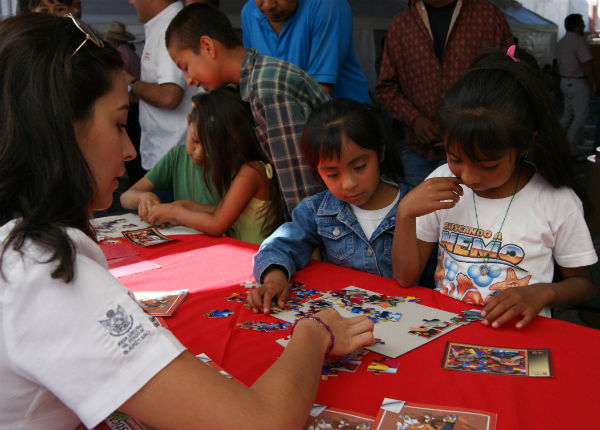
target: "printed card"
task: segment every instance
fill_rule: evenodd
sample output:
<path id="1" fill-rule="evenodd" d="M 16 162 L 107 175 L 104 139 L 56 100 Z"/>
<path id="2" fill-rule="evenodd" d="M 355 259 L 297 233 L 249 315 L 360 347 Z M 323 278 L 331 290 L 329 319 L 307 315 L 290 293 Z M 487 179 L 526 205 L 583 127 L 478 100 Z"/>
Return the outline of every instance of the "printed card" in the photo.
<path id="1" fill-rule="evenodd" d="M 492 430 L 496 428 L 497 414 L 478 410 L 463 408 L 421 404 L 396 400 L 385 398 L 373 423 L 372 430 L 422 429 L 483 430 Z"/>
<path id="2" fill-rule="evenodd" d="M 174 239 L 165 236 L 159 232 L 157 228 L 153 227 L 135 230 L 122 231 L 123 236 L 133 243 L 138 246 L 144 247 L 156 245 L 160 244 L 174 240 Z"/>
<path id="3" fill-rule="evenodd" d="M 314 404 L 303 430 L 338 429 L 347 429 L 366 430 L 370 429 L 373 422 L 373 417 L 357 413 L 339 409 L 335 409 L 320 405 Z"/>
<path id="4" fill-rule="evenodd" d="M 538 377 L 553 377 L 552 373 L 549 349 L 520 349 L 463 344 L 451 342 L 447 342 L 442 364 L 442 368 L 447 369 L 475 373 Z"/>
<path id="5" fill-rule="evenodd" d="M 158 316 L 162 317 L 171 316 L 183 301 L 187 297 L 189 290 L 185 289 L 184 290 L 152 292 L 134 292 L 134 296 L 147 314 L 154 316 Z"/>

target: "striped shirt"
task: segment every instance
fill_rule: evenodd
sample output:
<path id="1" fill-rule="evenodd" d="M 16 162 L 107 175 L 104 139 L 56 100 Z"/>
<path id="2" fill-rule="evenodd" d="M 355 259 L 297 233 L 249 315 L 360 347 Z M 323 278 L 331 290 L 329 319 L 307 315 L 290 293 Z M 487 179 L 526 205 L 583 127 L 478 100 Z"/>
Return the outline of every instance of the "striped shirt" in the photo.
<path id="1" fill-rule="evenodd" d="M 277 174 L 281 191 L 288 213 L 304 198 L 322 190 L 323 186 L 307 164 L 300 150 L 300 140 L 305 123 L 313 108 L 329 100 L 329 96 L 312 77 L 296 66 L 286 61 L 262 55 L 254 49 L 249 49 L 242 63 L 239 86 L 242 99 L 250 104 L 254 119 L 257 136 L 262 148 L 271 160 Z"/>

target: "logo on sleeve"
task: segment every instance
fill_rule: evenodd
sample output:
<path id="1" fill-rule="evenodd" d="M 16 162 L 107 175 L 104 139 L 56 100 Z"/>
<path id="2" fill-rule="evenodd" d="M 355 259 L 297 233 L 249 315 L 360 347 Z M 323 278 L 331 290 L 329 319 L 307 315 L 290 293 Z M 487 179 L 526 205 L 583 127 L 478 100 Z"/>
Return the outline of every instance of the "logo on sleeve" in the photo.
<path id="1" fill-rule="evenodd" d="M 116 310 L 111 309 L 105 313 L 108 319 L 99 321 L 102 326 L 107 329 L 111 336 L 121 336 L 129 332 L 133 325 L 133 317 L 125 312 L 126 311 L 119 304 Z"/>

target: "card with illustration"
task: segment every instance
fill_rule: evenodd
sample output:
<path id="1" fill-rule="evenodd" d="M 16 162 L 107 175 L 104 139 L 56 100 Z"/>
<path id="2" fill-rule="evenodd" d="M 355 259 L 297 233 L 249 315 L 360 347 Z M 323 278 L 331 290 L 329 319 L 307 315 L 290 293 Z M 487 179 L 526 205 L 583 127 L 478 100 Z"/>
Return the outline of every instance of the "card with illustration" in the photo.
<path id="1" fill-rule="evenodd" d="M 145 312 L 153 316 L 158 316 L 162 317 L 171 316 L 188 295 L 189 290 L 183 289 L 184 290 L 166 291 L 162 291 L 134 292 L 134 296 Z"/>
<path id="2" fill-rule="evenodd" d="M 373 424 L 372 429 L 377 430 L 433 429 L 448 430 L 492 430 L 496 428 L 497 414 L 484 411 L 464 408 L 422 404 L 384 398 Z"/>
<path id="3" fill-rule="evenodd" d="M 312 314 L 327 308 L 333 308 L 339 311 L 342 316 L 347 317 L 359 315 L 365 315 L 375 323 L 374 336 L 382 340 L 366 349 L 393 358 L 397 357 L 439 337 L 460 326 L 449 322 L 456 314 L 415 303 L 420 299 L 413 297 L 389 296 L 381 294 L 352 286 L 343 289 L 325 292 L 317 296 L 313 295 L 307 296 L 307 300 L 296 302 L 289 301 L 284 310 L 271 314 L 275 317 L 292 323 L 299 317 Z M 425 324 L 431 327 L 422 328 Z"/>
<path id="4" fill-rule="evenodd" d="M 441 368 L 474 373 L 480 373 L 537 377 L 553 377 L 552 373 L 549 348 L 537 349 L 522 349 L 473 345 L 448 342 L 446 347 Z"/>
<path id="5" fill-rule="evenodd" d="M 141 220 L 136 213 L 126 213 L 119 215 L 94 218 L 90 220 L 96 234 L 96 237 L 99 242 L 110 238 L 117 238 L 122 237 L 122 231 L 141 229 L 151 227 L 151 225 Z M 197 234 L 201 232 L 191 228 L 182 226 L 167 226 L 158 228 L 161 233 L 167 235 L 178 235 Z"/>
<path id="6" fill-rule="evenodd" d="M 373 422 L 373 417 L 353 412 L 340 409 L 328 408 L 330 407 L 315 404 L 311 410 L 309 417 L 302 430 L 338 429 L 355 430 L 369 430 Z"/>
<path id="7" fill-rule="evenodd" d="M 134 230 L 122 231 L 123 236 L 133 243 L 138 246 L 144 247 L 156 245 L 160 244 L 174 240 L 174 239 L 165 236 L 156 229 L 158 228 L 152 227 L 142 229 Z"/>

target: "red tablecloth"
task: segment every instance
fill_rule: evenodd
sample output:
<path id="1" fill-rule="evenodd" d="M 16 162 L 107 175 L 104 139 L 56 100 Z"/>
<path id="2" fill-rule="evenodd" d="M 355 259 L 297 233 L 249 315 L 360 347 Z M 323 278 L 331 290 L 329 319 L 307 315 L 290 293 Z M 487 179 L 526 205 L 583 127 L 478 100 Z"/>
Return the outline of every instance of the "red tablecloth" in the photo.
<path id="1" fill-rule="evenodd" d="M 413 402 L 470 408 L 497 412 L 499 429 L 581 429 L 600 428 L 600 421 L 594 414 L 600 403 L 600 368 L 595 360 L 600 356 L 600 331 L 561 321 L 538 317 L 524 329 L 518 330 L 511 324 L 499 329 L 491 329 L 476 322 L 460 328 L 398 358 L 399 366 L 397 374 L 376 375 L 366 370 L 371 358 L 380 357 L 372 352 L 366 356 L 356 373 L 340 372 L 339 376 L 321 382 L 316 402 L 325 405 L 375 415 L 384 397 Z M 283 349 L 273 341 L 287 335 L 289 331 L 260 332 L 238 328 L 237 323 L 249 320 L 274 322 L 279 320 L 269 316 L 252 314 L 241 303 L 224 300 L 232 293 L 245 291 L 239 284 L 251 280 L 252 257 L 257 246 L 226 238 L 214 238 L 202 235 L 177 236 L 178 241 L 148 248 L 135 247 L 141 257 L 163 267 L 123 277 L 119 280 L 133 291 L 189 289 L 190 294 L 173 316 L 165 319 L 170 329 L 193 354 L 204 352 L 242 382 L 249 385 L 273 363 Z M 541 378 L 465 373 L 441 369 L 442 356 L 447 341 L 513 348 L 550 348 L 554 377 Z M 435 291 L 419 287 L 404 289 L 391 280 L 321 262 L 312 262 L 293 278 L 309 287 L 324 290 L 344 288 L 351 285 L 390 295 L 412 295 L 422 298 L 421 304 L 457 313 L 473 307 L 441 295 Z M 231 309 L 235 314 L 227 318 L 210 319 L 203 314 L 213 309 Z"/>

